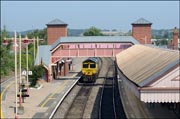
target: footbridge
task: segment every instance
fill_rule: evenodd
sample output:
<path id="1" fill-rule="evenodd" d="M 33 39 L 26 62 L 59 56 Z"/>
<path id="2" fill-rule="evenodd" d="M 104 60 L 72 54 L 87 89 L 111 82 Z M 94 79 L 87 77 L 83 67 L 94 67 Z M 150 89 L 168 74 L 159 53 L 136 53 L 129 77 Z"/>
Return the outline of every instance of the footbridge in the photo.
<path id="1" fill-rule="evenodd" d="M 38 51 L 35 63 L 35 65 L 42 64 L 43 64 L 46 70 L 46 73 L 47 81 L 49 81 L 53 79 L 58 78 L 58 76 L 63 76 L 67 74 L 70 69 L 71 71 L 71 59 L 77 57 L 114 57 L 119 53 L 135 44 L 139 44 L 137 40 L 130 36 L 83 36 L 81 37 L 62 37 L 57 40 L 51 45 L 46 45 L 40 46 L 38 47 Z"/>
<path id="2" fill-rule="evenodd" d="M 64 37 L 57 40 L 51 47 L 51 63 L 54 63 L 58 61 L 62 58 L 82 57 L 115 57 L 116 55 L 117 54 L 123 50 L 126 49 L 134 44 L 138 44 L 138 43 L 133 37 L 129 36 L 84 36 L 82 37 Z"/>

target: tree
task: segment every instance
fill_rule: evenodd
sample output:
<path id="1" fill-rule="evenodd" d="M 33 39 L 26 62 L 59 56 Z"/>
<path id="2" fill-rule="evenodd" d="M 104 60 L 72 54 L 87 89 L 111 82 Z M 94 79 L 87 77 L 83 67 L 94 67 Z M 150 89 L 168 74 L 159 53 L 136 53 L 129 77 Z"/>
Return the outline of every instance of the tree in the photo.
<path id="1" fill-rule="evenodd" d="M 163 40 L 160 40 L 160 44 L 163 45 L 167 45 L 168 43 L 169 42 L 165 39 L 161 39 Z"/>
<path id="2" fill-rule="evenodd" d="M 11 43 L 9 42 L 7 46 L 1 46 L 3 45 L 2 43 L 5 37 L 8 38 L 10 37 L 6 29 L 6 26 L 3 26 L 3 29 L 0 35 L 0 41 L 1 49 L 0 47 L 1 60 L 1 64 L 0 62 L 1 66 L 1 71 L 0 69 L 1 73 L 1 77 L 2 76 L 10 75 L 8 74 L 12 71 L 14 71 L 14 55 L 8 51 L 10 51 L 10 49 Z"/>
<path id="3" fill-rule="evenodd" d="M 95 27 L 92 27 L 90 28 L 83 33 L 84 36 L 102 36 L 104 35 L 100 32 L 102 31 L 100 30 Z"/>
<path id="4" fill-rule="evenodd" d="M 31 86 L 35 86 L 38 79 L 39 78 L 41 78 L 43 73 L 44 69 L 43 65 L 36 65 L 32 67 L 31 68 L 30 70 L 32 71 L 32 75 L 29 76 L 31 82 Z"/>
<path id="5" fill-rule="evenodd" d="M 27 33 L 28 38 L 30 38 L 31 39 L 35 37 L 36 38 L 39 37 L 39 39 L 44 39 L 44 43 L 42 43 L 42 44 L 44 44 L 44 45 L 47 44 L 47 28 L 45 28 L 41 30 L 36 29 L 36 30 L 33 31 L 33 32 L 29 32 L 29 33 Z M 41 43 L 40 44 L 41 44 Z"/>

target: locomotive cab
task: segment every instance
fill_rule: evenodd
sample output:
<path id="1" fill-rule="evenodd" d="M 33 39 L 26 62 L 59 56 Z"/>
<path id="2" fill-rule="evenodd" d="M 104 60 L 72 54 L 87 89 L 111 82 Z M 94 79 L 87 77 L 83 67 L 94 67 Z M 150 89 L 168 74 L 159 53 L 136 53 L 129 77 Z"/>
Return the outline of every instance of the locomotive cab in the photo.
<path id="1" fill-rule="evenodd" d="M 94 82 L 97 75 L 98 69 L 98 59 L 96 58 L 89 58 L 83 62 L 82 65 L 82 70 L 83 78 L 83 82 Z"/>

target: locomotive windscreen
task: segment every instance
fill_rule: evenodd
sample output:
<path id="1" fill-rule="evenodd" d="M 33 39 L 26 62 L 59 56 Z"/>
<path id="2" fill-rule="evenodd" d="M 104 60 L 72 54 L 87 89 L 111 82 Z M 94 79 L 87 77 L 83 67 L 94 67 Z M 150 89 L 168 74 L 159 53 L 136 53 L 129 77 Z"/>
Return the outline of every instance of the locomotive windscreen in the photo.
<path id="1" fill-rule="evenodd" d="M 94 64 L 90 64 L 90 68 L 96 68 L 96 65 Z"/>
<path id="2" fill-rule="evenodd" d="M 83 64 L 83 68 L 88 68 L 88 64 Z"/>

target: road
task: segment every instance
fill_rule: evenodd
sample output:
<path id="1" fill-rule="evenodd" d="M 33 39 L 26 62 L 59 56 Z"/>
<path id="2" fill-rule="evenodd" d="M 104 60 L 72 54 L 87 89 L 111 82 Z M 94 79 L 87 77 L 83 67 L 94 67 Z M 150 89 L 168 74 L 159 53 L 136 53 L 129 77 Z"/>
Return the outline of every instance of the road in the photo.
<path id="1" fill-rule="evenodd" d="M 14 83 L 15 83 L 15 80 L 12 79 L 16 78 L 14 76 L 6 80 L 1 83 L 1 93 L 0 98 L 1 96 L 1 101 L 2 103 L 0 104 L 1 108 L 1 119 L 3 119 L 4 118 L 3 109 L 1 104 L 3 104 L 3 99 L 4 101 L 5 99 L 6 93 L 8 88 Z"/>

